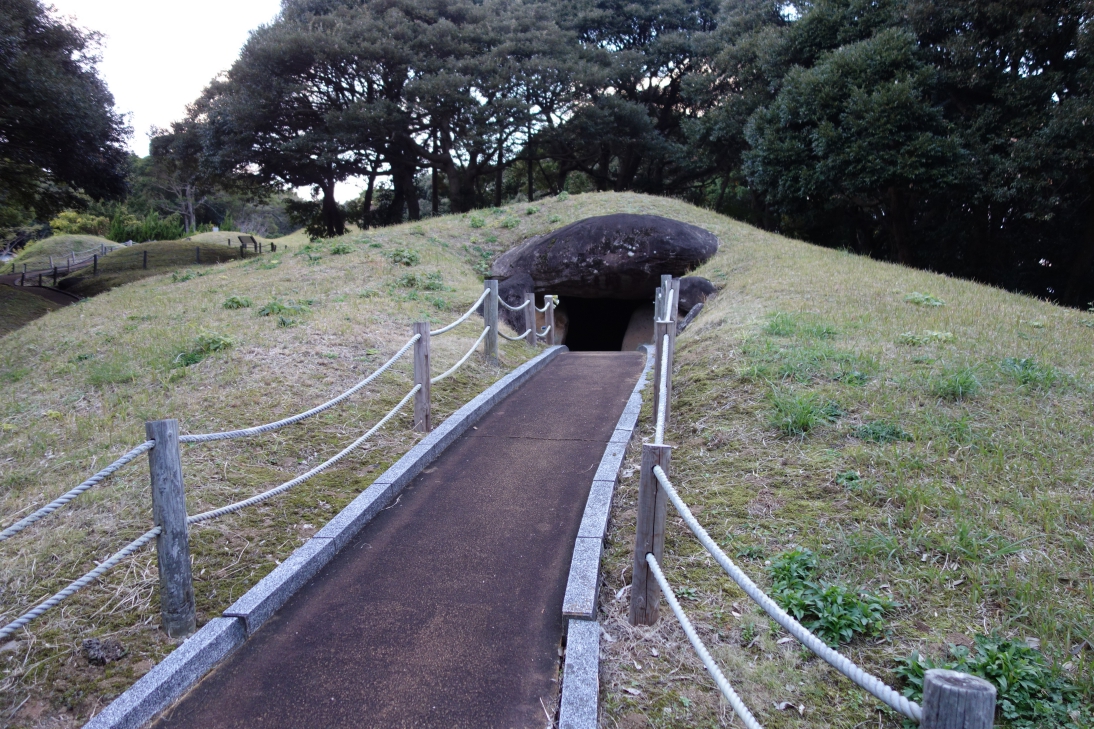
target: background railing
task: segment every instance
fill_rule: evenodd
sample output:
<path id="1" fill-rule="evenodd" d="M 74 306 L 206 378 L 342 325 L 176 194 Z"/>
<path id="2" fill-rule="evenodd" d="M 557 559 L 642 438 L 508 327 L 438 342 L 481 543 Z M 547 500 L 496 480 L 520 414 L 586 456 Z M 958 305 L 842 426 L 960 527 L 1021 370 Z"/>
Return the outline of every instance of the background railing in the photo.
<path id="1" fill-rule="evenodd" d="M 761 608 L 800 643 L 892 709 L 926 729 L 987 729 L 993 726 L 996 690 L 989 681 L 967 674 L 939 669 L 926 671 L 922 706 L 907 698 L 824 643 L 779 606 L 731 560 L 700 525 L 669 479 L 671 448 L 663 442 L 670 414 L 672 370 L 678 319 L 679 281 L 666 276 L 657 294 L 655 306 L 654 443 L 642 445 L 636 531 L 629 619 L 633 625 L 654 625 L 659 619 L 659 602 L 662 594 L 719 690 L 747 727 L 757 729 L 761 726 L 715 663 L 680 605 L 662 569 L 666 512 L 670 502 L 700 543 L 734 582 Z"/>
<path id="2" fill-rule="evenodd" d="M 482 344 L 486 361 L 497 361 L 498 311 L 499 300 L 497 281 L 485 281 L 485 290 L 464 314 L 446 326 L 431 331 L 427 322 L 414 323 L 410 339 L 379 368 L 344 392 L 321 405 L 277 421 L 241 429 L 200 434 L 180 434 L 178 420 L 168 419 L 146 422 L 146 440 L 63 495 L 0 531 L 0 542 L 11 538 L 62 508 L 146 453 L 149 463 L 152 498 L 152 527 L 82 576 L 0 628 L 0 640 L 8 637 L 98 578 L 155 539 L 159 573 L 161 624 L 170 637 L 184 637 L 197 629 L 189 539 L 189 527 L 256 505 L 287 491 L 332 467 L 368 440 L 413 399 L 414 403 L 413 429 L 426 433 L 432 429 L 431 388 L 456 372 Z M 195 515 L 187 515 L 180 444 L 196 444 L 251 437 L 290 426 L 339 405 L 380 377 L 410 352 L 413 360 L 413 387 L 378 422 L 334 456 L 301 475 L 255 496 Z M 469 350 L 450 369 L 432 377 L 430 341 L 467 322 L 481 307 L 485 326 Z M 533 335 L 524 339 L 533 346 L 543 337 L 549 346 L 554 344 L 553 323 L 536 335 L 533 293 L 528 293 L 524 309 L 531 314 Z M 553 322 L 554 298 L 549 296 L 545 307 L 549 322 Z"/>

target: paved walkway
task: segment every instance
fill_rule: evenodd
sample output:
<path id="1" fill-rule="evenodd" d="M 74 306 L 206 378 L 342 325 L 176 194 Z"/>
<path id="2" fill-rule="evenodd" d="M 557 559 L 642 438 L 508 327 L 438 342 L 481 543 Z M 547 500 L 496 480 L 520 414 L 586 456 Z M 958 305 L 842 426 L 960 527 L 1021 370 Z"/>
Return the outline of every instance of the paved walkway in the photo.
<path id="1" fill-rule="evenodd" d="M 593 475 L 646 359 L 642 353 L 565 353 L 501 403 L 408 486 L 395 504 L 380 513 L 359 535 L 250 639 L 154 725 L 163 728 L 346 729 L 368 727 L 543 727 L 558 695 L 559 648 L 563 631 L 561 606 L 572 550 Z"/>

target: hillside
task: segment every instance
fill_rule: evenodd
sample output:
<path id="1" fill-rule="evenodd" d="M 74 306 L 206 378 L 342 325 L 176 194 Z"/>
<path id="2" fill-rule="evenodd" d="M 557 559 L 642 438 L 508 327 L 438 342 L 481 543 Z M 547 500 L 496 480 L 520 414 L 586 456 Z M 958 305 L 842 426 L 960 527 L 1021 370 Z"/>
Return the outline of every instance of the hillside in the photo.
<path id="1" fill-rule="evenodd" d="M 61 265 L 70 253 L 75 253 L 78 258 L 98 251 L 104 245 L 108 251 L 124 247 L 103 237 L 92 235 L 67 234 L 54 236 L 29 243 L 7 266 L 9 271 L 12 263 L 16 264 L 16 270 L 22 270 L 24 263 L 30 270 L 47 267 L 52 255 L 56 265 Z"/>
<path id="2" fill-rule="evenodd" d="M 547 200 L 360 233 L 281 254 L 205 267 L 133 283 L 38 319 L 2 341 L 0 376 L 11 396 L 0 407 L 0 512 L 5 520 L 45 502 L 143 439 L 143 420 L 176 416 L 187 433 L 261 423 L 320 403 L 369 372 L 405 341 L 413 320 L 448 321 L 479 294 L 481 274 L 493 256 L 522 239 L 585 217 L 613 212 L 656 213 L 706 227 L 723 241 L 719 254 L 699 271 L 722 289 L 678 341 L 671 443 L 673 480 L 704 526 L 758 583 L 768 588 L 770 563 L 797 546 L 815 553 L 817 579 L 861 588 L 893 600 L 880 631 L 843 646 L 853 658 L 893 683 L 899 662 L 916 650 L 942 659 L 946 643 L 971 643 L 977 633 L 1038 645 L 1052 667 L 1044 675 L 1077 685 L 1087 708 L 1093 695 L 1094 431 L 1091 419 L 1094 316 L 974 284 L 787 240 L 674 200 L 606 192 Z M 148 549 L 38 622 L 0 657 L 6 695 L 23 702 L 13 726 L 74 725 L 103 706 L 172 647 L 157 629 L 155 557 Z M 765 726 L 901 726 L 895 717 L 780 634 L 708 559 L 677 517 L 669 516 L 664 570 L 720 665 Z M 639 448 L 633 448 L 616 499 L 601 596 L 603 726 L 727 726 L 727 710 L 667 608 L 656 629 L 631 629 L 626 620 Z M 415 440 L 401 414 L 371 444 L 334 470 L 265 505 L 195 529 L 192 536 L 200 623 L 216 615 L 364 487 Z M 147 467 L 142 462 L 76 500 L 64 512 L 0 545 L 0 592 L 5 618 L 14 615 L 148 527 Z M 255 493 L 329 457 L 410 389 L 405 361 L 346 406 L 267 437 L 184 448 L 190 512 Z M 532 353 L 521 344 L 505 344 L 501 370 L 470 360 L 470 368 L 434 390 L 445 414 Z M 110 635 L 130 652 L 105 668 L 89 665 L 79 650 L 83 639 Z M 438 341 L 437 363 L 452 363 L 478 334 L 470 323 Z M 288 327 L 256 313 L 273 299 L 302 310 L 284 315 Z M 417 252 L 421 262 L 410 269 L 390 261 L 402 248 Z M 223 351 L 199 352 L 218 336 L 232 339 Z M 224 309 L 230 296 L 250 298 L 251 308 Z M 429 290 L 426 276 L 439 273 L 446 291 Z M 175 365 L 188 352 L 203 360 L 187 368 Z"/>

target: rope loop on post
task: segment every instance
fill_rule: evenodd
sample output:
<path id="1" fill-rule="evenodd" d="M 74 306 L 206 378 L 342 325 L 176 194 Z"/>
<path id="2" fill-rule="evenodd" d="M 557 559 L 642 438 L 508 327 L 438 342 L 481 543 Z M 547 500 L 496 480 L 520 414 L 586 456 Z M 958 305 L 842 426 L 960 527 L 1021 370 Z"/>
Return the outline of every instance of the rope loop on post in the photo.
<path id="1" fill-rule="evenodd" d="M 537 332 L 536 336 L 539 338 L 545 338 L 552 329 L 553 327 L 550 325 L 546 325 L 541 331 Z"/>
<path id="2" fill-rule="evenodd" d="M 431 378 L 431 384 L 435 384 L 443 380 L 458 370 L 470 357 L 474 352 L 477 347 L 483 340 L 490 331 L 490 327 L 485 327 L 479 337 L 463 357 L 451 368 L 438 376 Z"/>
<path id="3" fill-rule="evenodd" d="M 465 314 L 450 324 L 437 330 L 430 331 L 430 337 L 438 336 L 451 330 L 468 319 L 474 313 L 487 297 L 489 290 L 485 290 Z"/>
<path id="4" fill-rule="evenodd" d="M 527 305 L 528 307 L 529 301 L 527 300 L 519 306 L 512 306 L 499 297 L 498 303 L 503 306 L 509 310 L 515 312 L 524 310 Z M 533 306 L 534 309 L 534 303 Z"/>
<path id="5" fill-rule="evenodd" d="M 512 337 L 506 334 L 499 329 L 498 334 L 509 341 L 520 341 L 525 339 L 531 330 L 529 329 L 524 332 L 516 337 Z"/>

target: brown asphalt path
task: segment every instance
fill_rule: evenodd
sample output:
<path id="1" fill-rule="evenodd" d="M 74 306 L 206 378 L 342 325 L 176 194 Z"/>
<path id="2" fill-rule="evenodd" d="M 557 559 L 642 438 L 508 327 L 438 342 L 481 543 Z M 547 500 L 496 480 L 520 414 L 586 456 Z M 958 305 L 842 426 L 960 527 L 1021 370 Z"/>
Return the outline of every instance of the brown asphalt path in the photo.
<path id="1" fill-rule="evenodd" d="M 591 481 L 618 419 L 645 363 L 642 353 L 564 353 L 496 407 L 443 454 L 248 641 L 156 723 L 159 728 L 343 729 L 366 727 L 543 727 L 547 722 L 544 710 L 557 700 L 558 651 L 563 631 L 561 605 L 573 547 Z"/>

